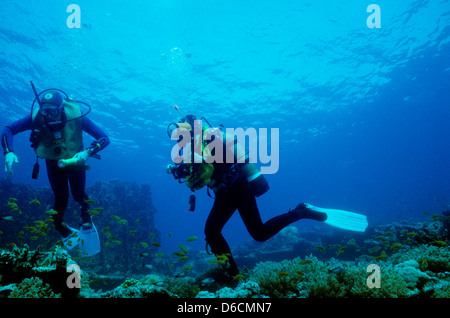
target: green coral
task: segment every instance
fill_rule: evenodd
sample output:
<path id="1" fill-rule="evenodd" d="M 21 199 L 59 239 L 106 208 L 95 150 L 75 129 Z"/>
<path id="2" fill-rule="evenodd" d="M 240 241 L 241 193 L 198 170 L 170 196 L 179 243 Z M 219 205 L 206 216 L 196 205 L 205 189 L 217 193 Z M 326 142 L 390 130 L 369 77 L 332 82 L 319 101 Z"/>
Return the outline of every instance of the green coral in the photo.
<path id="1" fill-rule="evenodd" d="M 169 281 L 167 288 L 169 291 L 179 296 L 180 297 L 186 298 L 190 298 L 195 297 L 198 291 L 198 286 L 195 282 L 195 279 L 194 279 L 190 277 L 179 277 L 173 279 Z"/>
<path id="2" fill-rule="evenodd" d="M 303 260 L 299 257 L 292 260 L 284 260 L 281 262 L 266 262 L 258 263 L 252 271 L 249 279 L 256 282 L 260 287 L 262 293 L 271 297 L 340 297 L 345 295 L 345 288 L 339 281 L 337 275 L 328 273 L 328 265 L 320 261 L 315 257 L 311 256 Z"/>
<path id="3" fill-rule="evenodd" d="M 67 283 L 68 274 L 66 265 L 74 263 L 71 259 L 68 253 L 64 249 L 57 247 L 51 252 L 42 252 L 39 250 L 30 250 L 26 244 L 23 248 L 14 247 L 10 250 L 0 250 L 0 275 L 2 275 L 2 285 L 17 284 L 24 282 L 29 282 L 24 279 L 33 279 L 37 284 L 39 283 L 34 280 L 38 278 L 50 286 L 51 290 L 61 294 L 63 298 L 72 297 L 78 297 L 80 289 L 76 288 L 68 288 Z"/>
<path id="4" fill-rule="evenodd" d="M 55 294 L 50 287 L 50 285 L 44 283 L 41 279 L 36 277 L 31 277 L 33 278 L 28 278 L 24 279 L 21 283 L 17 284 L 12 291 L 9 296 L 9 298 L 59 298 L 62 296 L 59 294 Z"/>
<path id="5" fill-rule="evenodd" d="M 297 285 L 301 280 L 303 276 L 301 271 L 300 266 L 296 267 L 294 261 L 285 260 L 281 262 L 276 262 L 268 261 L 259 263 L 251 270 L 249 279 L 257 283 L 260 287 L 262 293 L 269 296 L 278 298 L 291 296 L 297 294 Z"/>
<path id="6" fill-rule="evenodd" d="M 300 297 L 327 298 L 345 297 L 347 292 L 347 285 L 343 283 L 342 273 L 333 273 L 327 263 L 317 260 L 317 258 L 310 258 L 313 262 L 303 265 L 302 266 L 305 273 L 303 281 L 298 286 Z"/>
<path id="7" fill-rule="evenodd" d="M 200 291 L 196 296 L 196 298 L 241 298 L 268 297 L 266 296 L 260 295 L 260 288 L 257 282 L 250 281 L 245 282 L 240 282 L 238 286 L 234 289 L 227 287 L 222 288 L 214 293 L 206 291 Z"/>
<path id="8" fill-rule="evenodd" d="M 402 298 L 421 297 L 426 298 L 433 297 L 446 298 L 450 297 L 450 252 L 447 241 L 436 240 L 438 236 L 431 235 L 428 239 L 429 243 L 419 245 L 412 241 L 405 244 L 398 242 L 398 233 L 402 233 L 406 236 L 413 232 L 398 226 L 402 231 L 382 231 L 383 235 L 379 239 L 391 238 L 386 246 L 393 255 L 383 252 L 382 255 L 374 258 L 368 255 L 362 255 L 358 258 L 358 262 L 345 262 L 338 260 L 320 261 L 311 255 L 303 260 L 299 258 L 277 262 L 270 261 L 257 263 L 248 278 L 260 284 L 262 294 L 272 297 L 292 297 L 329 298 L 339 297 L 378 298 Z M 372 262 L 381 267 L 381 288 L 369 288 L 367 279 L 371 273 L 367 273 L 367 268 Z M 361 246 L 368 251 L 370 246 L 381 247 L 377 241 L 367 240 L 367 246 Z M 431 232 L 429 227 L 424 233 Z M 421 241 L 426 240 L 424 234 Z"/>
<path id="9" fill-rule="evenodd" d="M 153 285 L 145 285 L 140 282 L 135 284 L 127 287 L 119 286 L 113 290 L 101 294 L 96 296 L 103 298 L 152 298 L 156 297 L 171 298 L 178 298 L 178 296 L 172 293 L 166 289 L 162 287 Z"/>
<path id="10" fill-rule="evenodd" d="M 351 265 L 341 266 L 338 271 L 333 270 L 333 266 L 326 262 L 319 261 L 316 257 L 311 256 L 303 260 L 299 258 L 291 260 L 285 260 L 281 262 L 263 262 L 256 265 L 249 278 L 260 285 L 262 293 L 271 297 L 299 297 L 322 298 L 355 297 L 395 298 L 404 297 L 410 297 L 412 289 L 408 288 L 408 284 L 396 270 L 391 266 L 381 266 L 382 278 L 382 288 L 369 288 L 367 285 L 367 279 L 369 275 L 367 272 L 367 264 Z"/>
<path id="11" fill-rule="evenodd" d="M 408 297 L 411 291 L 407 286 L 405 281 L 391 266 L 385 265 L 380 265 L 381 275 L 381 288 L 369 288 L 367 285 L 367 280 L 370 274 L 367 271 L 367 265 L 360 264 L 357 266 L 348 266 L 342 276 L 342 280 L 347 287 L 347 297 L 370 298 L 401 298 Z"/>
<path id="12" fill-rule="evenodd" d="M 443 282 L 437 285 L 432 286 L 430 289 L 433 293 L 431 296 L 431 298 L 450 298 L 450 281 L 443 281 Z"/>
<path id="13" fill-rule="evenodd" d="M 395 262 L 402 262 L 410 260 L 414 260 L 418 262 L 421 270 L 429 270 L 433 272 L 441 272 L 450 271 L 450 251 L 448 247 L 441 247 L 430 245 L 423 244 L 415 247 L 405 252 L 393 255 L 391 260 Z"/>
<path id="14" fill-rule="evenodd" d="M 128 279 L 124 281 L 121 285 L 122 288 L 128 288 L 128 287 L 141 285 L 143 284 L 139 281 L 133 278 L 129 279 Z"/>

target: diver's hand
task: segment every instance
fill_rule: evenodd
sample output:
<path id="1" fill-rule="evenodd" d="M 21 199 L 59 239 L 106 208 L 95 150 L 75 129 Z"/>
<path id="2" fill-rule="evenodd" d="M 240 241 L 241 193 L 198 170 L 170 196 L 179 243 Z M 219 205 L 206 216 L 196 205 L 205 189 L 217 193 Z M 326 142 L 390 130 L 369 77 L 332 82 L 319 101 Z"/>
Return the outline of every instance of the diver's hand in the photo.
<path id="1" fill-rule="evenodd" d="M 80 152 L 75 154 L 75 155 L 72 157 L 77 159 L 77 164 L 80 165 L 84 165 L 87 160 L 89 157 L 89 152 L 86 150 Z"/>
<path id="2" fill-rule="evenodd" d="M 12 174 L 13 172 L 12 167 L 14 163 L 19 163 L 17 156 L 13 153 L 15 152 L 7 152 L 9 153 L 5 154 L 5 170 L 8 174 Z"/>

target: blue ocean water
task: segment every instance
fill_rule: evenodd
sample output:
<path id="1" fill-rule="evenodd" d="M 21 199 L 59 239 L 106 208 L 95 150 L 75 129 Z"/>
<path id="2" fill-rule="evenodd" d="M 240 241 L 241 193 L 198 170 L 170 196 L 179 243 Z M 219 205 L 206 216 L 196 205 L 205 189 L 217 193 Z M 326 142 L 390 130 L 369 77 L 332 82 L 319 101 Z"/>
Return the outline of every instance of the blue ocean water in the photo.
<path id="1" fill-rule="evenodd" d="M 22 1 L 3 0 L 0 6 L 0 127 L 29 113 L 34 96 L 28 81 L 32 80 L 39 90 L 56 87 L 92 105 L 91 119 L 108 133 L 112 144 L 101 153 L 101 161 L 89 160 L 88 186 L 98 180 L 118 179 L 151 185 L 154 204 L 157 210 L 156 223 L 162 234 L 162 249 L 190 235 L 203 236 L 204 223 L 213 202 L 203 190 L 198 192 L 196 212 L 188 212 L 189 188 L 177 183 L 165 170 L 173 143 L 166 134 L 166 125 L 187 114 L 203 115 L 214 125 L 222 124 L 228 127 L 280 128 L 280 159 L 278 172 L 267 176 L 271 190 L 257 201 L 264 221 L 304 201 L 319 206 L 356 211 L 367 215 L 371 225 L 424 217 L 423 212 L 438 213 L 449 208 L 450 200 L 450 126 L 450 2 L 446 0 L 376 1 L 381 10 L 381 28 L 368 28 L 367 23 L 369 1 L 269 1 L 154 0 L 118 1 L 75 1 L 81 9 L 81 28 L 68 28 L 66 21 L 70 14 L 66 10 L 72 1 Z M 21 161 L 14 171 L 13 182 L 31 184 L 36 187 L 49 185 L 43 171 L 37 181 L 29 178 L 35 158 L 26 133 L 15 136 L 15 151 Z M 224 235 L 233 247 L 251 239 L 237 213 L 224 228 Z M 299 227 L 314 227 L 317 223 L 304 221 L 295 223 Z M 204 240 L 198 240 L 194 246 L 204 248 Z M 169 231 L 175 239 L 166 240 Z"/>

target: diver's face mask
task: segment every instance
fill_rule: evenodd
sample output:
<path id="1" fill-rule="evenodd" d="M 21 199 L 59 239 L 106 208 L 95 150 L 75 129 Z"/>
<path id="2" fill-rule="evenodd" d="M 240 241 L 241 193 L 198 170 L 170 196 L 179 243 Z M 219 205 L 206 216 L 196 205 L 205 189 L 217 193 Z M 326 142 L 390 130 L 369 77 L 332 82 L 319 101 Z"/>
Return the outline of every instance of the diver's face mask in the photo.
<path id="1" fill-rule="evenodd" d="M 45 124 L 50 131 L 54 132 L 59 131 L 63 129 L 66 123 L 66 117 L 63 108 L 55 105 L 43 105 L 43 106 L 40 110 L 40 112 L 44 119 L 45 123 Z"/>
<path id="2" fill-rule="evenodd" d="M 32 81 L 30 81 L 35 97 L 31 106 L 31 117 L 34 118 L 36 107 L 40 107 L 38 109 L 39 116 L 44 120 L 45 124 L 50 130 L 54 132 L 63 128 L 68 121 L 77 120 L 87 115 L 91 110 L 91 106 L 84 102 L 73 100 L 62 90 L 54 88 L 46 89 L 38 94 Z M 68 100 L 85 105 L 88 109 L 87 113 L 83 113 L 79 116 L 68 120 L 65 113 L 64 104 L 64 100 Z"/>
<path id="3" fill-rule="evenodd" d="M 63 103 L 63 98 L 59 92 L 55 91 L 47 91 L 42 97 L 39 108 L 39 113 L 43 118 L 47 127 L 52 131 L 61 130 L 65 125 L 66 120 L 65 115 Z"/>
<path id="4" fill-rule="evenodd" d="M 60 120 L 61 115 L 61 111 L 59 106 L 50 104 L 45 104 L 47 105 L 42 105 L 40 111 L 41 115 L 48 121 L 55 121 Z"/>

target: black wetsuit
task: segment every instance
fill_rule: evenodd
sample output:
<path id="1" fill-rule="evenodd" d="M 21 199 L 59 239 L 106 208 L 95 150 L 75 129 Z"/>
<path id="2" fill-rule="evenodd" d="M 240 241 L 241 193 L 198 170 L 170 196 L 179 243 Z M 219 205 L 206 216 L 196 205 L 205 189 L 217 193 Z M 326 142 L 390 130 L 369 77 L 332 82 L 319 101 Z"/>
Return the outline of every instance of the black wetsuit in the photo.
<path id="1" fill-rule="evenodd" d="M 89 205 L 86 201 L 88 197 L 85 192 L 86 176 L 85 170 L 74 169 L 70 167 L 59 168 L 56 160 L 45 160 L 49 182 L 53 191 L 55 200 L 52 208 L 59 213 L 53 216 L 55 228 L 63 237 L 65 237 L 72 233 L 68 228 L 63 225 L 63 216 L 68 204 L 69 196 L 69 183 L 72 195 L 74 199 L 81 206 L 81 224 L 90 222 L 90 214 L 88 213 Z"/>
<path id="2" fill-rule="evenodd" d="M 212 208 L 205 224 L 205 238 L 213 253 L 216 255 L 226 254 L 229 261 L 228 273 L 232 276 L 239 274 L 236 264 L 231 255 L 231 251 L 225 239 L 222 234 L 222 229 L 237 209 L 250 235 L 257 241 L 261 242 L 266 241 L 288 225 L 302 218 L 301 213 L 288 212 L 272 218 L 264 223 L 262 220 L 258 208 L 254 192 L 250 189 L 245 176 L 240 172 L 231 184 L 223 191 L 215 192 L 216 197 Z M 229 170 L 233 165 L 233 163 L 226 163 L 226 146 L 224 142 L 224 154 L 223 163 L 213 163 L 214 171 L 212 178 L 216 183 L 214 184 L 220 184 Z M 236 164 L 242 167 L 243 163 Z M 235 146 L 237 142 L 235 138 L 234 142 Z M 268 190 L 268 186 L 263 193 Z M 238 153 L 235 150 L 234 154 Z M 246 162 L 249 162 L 247 157 Z M 234 160 L 237 160 L 235 156 Z"/>
<path id="3" fill-rule="evenodd" d="M 220 255 L 225 253 L 228 255 L 229 263 L 228 273 L 232 276 L 239 274 L 236 264 L 231 255 L 231 251 L 226 241 L 221 232 L 224 226 L 237 209 L 249 233 L 256 241 L 263 242 L 275 235 L 281 230 L 290 224 L 300 219 L 297 213 L 292 212 L 288 212 L 272 218 L 263 223 L 259 212 L 254 194 L 250 191 L 246 185 L 246 181 L 241 175 L 225 194 L 217 194 L 212 208 L 205 225 L 205 232 L 206 240 L 212 251 L 215 255 Z"/>

